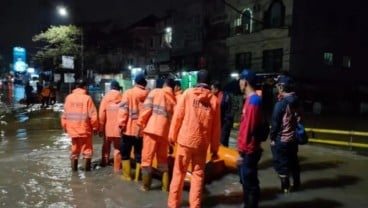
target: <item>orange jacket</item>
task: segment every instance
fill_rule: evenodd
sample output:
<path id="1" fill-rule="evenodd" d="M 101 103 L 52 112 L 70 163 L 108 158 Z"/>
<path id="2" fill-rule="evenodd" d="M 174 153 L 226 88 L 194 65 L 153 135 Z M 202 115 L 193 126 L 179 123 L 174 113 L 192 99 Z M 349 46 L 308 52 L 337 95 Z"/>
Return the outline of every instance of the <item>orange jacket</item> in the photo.
<path id="1" fill-rule="evenodd" d="M 49 97 L 51 93 L 51 91 L 49 87 L 44 87 L 41 92 L 41 96 L 44 97 Z"/>
<path id="2" fill-rule="evenodd" d="M 76 88 L 66 97 L 64 106 L 64 110 L 63 114 L 61 118 L 61 123 L 64 130 L 66 130 L 70 137 L 89 137 L 92 133 L 92 131 L 98 129 L 98 124 L 97 113 L 96 108 L 91 97 L 88 95 L 86 90 L 81 88 Z"/>
<path id="3" fill-rule="evenodd" d="M 169 139 L 171 143 L 177 142 L 181 145 L 191 148 L 196 148 L 206 152 L 209 144 L 211 144 L 211 153 L 217 153 L 219 145 L 221 132 L 220 109 L 216 96 L 209 90 L 205 84 L 201 84 L 194 88 L 188 89 L 183 93 L 176 106 L 169 132 Z"/>
<path id="4" fill-rule="evenodd" d="M 181 90 L 179 90 L 175 92 L 175 96 L 177 103 L 180 97 L 183 93 L 183 91 Z"/>
<path id="5" fill-rule="evenodd" d="M 135 85 L 132 89 L 129 89 L 124 92 L 121 102 L 119 106 L 118 115 L 118 126 L 123 129 L 125 129 L 124 134 L 130 136 L 135 136 L 136 134 L 136 125 L 142 105 L 148 94 L 148 92 L 144 87 L 139 85 Z"/>
<path id="6" fill-rule="evenodd" d="M 174 109 L 176 103 L 174 94 L 172 88 L 168 87 L 165 87 L 161 89 L 155 89 L 150 92 L 143 105 L 142 112 L 141 110 L 137 124 L 144 131 L 142 132 L 152 134 L 154 135 L 163 137 L 167 139 L 168 134 L 171 120 Z"/>
<path id="7" fill-rule="evenodd" d="M 120 91 L 116 90 L 110 90 L 103 98 L 100 104 L 99 111 L 99 122 L 100 132 L 104 132 L 106 137 L 120 137 L 120 131 L 117 118 L 117 115 L 119 107 L 119 103 L 120 103 L 122 98 L 122 94 Z"/>

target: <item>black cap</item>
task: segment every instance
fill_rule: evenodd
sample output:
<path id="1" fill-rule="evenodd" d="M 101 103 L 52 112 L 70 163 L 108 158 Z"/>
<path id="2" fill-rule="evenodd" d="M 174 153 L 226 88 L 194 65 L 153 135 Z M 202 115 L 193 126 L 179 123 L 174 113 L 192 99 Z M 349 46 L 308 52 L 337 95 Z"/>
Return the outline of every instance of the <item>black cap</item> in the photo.
<path id="1" fill-rule="evenodd" d="M 135 80 L 134 80 L 136 84 L 140 85 L 145 87 L 147 84 L 147 82 L 143 73 L 136 75 Z"/>
<path id="2" fill-rule="evenodd" d="M 87 82 L 81 79 L 78 79 L 76 82 L 76 87 L 79 88 L 83 88 L 87 86 Z"/>
<path id="3" fill-rule="evenodd" d="M 110 88 L 116 90 L 121 90 L 121 86 L 120 86 L 119 82 L 115 81 L 117 80 L 112 80 L 110 84 Z"/>

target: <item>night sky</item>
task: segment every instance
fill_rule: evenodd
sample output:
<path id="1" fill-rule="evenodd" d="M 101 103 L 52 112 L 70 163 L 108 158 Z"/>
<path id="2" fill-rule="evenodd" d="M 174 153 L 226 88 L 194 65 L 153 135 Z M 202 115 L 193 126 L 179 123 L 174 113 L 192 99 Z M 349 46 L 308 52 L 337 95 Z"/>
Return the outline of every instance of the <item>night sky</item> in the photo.
<path id="1" fill-rule="evenodd" d="M 50 0 L 1 0 L 0 3 L 0 55 L 6 58 L 6 62 L 11 60 L 13 46 L 21 46 L 26 47 L 28 51 L 32 51 L 33 44 L 31 40 L 33 35 L 45 30 L 49 25 L 68 24 L 78 22 L 98 22 L 106 20 L 111 20 L 117 23 L 123 27 L 132 23 L 150 14 L 154 14 L 160 16 L 164 14 L 168 9 L 174 9 L 187 2 L 192 0 L 182 0 L 178 1 L 170 0 L 84 0 L 66 0 L 62 1 Z M 56 7 L 61 4 L 65 6 L 70 10 L 71 16 L 69 19 L 63 19 L 59 17 L 56 11 Z"/>

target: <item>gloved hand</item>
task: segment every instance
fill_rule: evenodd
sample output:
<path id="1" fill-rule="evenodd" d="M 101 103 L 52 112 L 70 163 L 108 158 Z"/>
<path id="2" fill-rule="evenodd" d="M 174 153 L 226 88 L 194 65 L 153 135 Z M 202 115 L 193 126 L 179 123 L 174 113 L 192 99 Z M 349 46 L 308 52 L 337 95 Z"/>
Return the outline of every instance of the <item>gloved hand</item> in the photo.
<path id="1" fill-rule="evenodd" d="M 93 129 L 93 134 L 96 135 L 98 134 L 98 130 L 97 129 Z"/>
<path id="2" fill-rule="evenodd" d="M 137 125 L 135 135 L 136 139 L 140 139 L 140 127 L 138 126 Z"/>
<path id="3" fill-rule="evenodd" d="M 119 126 L 120 131 L 120 135 L 123 136 L 124 132 L 125 134 L 126 127 Z"/>
<path id="4" fill-rule="evenodd" d="M 168 151 L 169 155 L 172 155 L 174 151 L 174 150 L 173 146 L 169 145 L 169 153 Z"/>
<path id="5" fill-rule="evenodd" d="M 169 142 L 169 146 L 174 147 L 175 146 L 175 142 L 173 141 L 174 140 L 169 138 L 168 140 Z"/>
<path id="6" fill-rule="evenodd" d="M 211 155 L 211 159 L 214 160 L 218 159 L 219 158 L 217 152 L 216 153 L 212 153 Z"/>

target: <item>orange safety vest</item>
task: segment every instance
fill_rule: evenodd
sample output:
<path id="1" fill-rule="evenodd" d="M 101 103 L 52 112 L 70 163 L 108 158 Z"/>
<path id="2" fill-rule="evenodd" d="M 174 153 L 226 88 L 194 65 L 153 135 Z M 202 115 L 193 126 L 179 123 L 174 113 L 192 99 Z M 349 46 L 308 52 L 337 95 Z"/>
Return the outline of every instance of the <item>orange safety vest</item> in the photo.
<path id="1" fill-rule="evenodd" d="M 142 132 L 152 134 L 158 136 L 167 138 L 169 130 L 171 120 L 174 109 L 176 103 L 174 94 L 172 88 L 168 87 L 165 87 L 161 89 L 155 89 L 150 92 L 143 105 L 142 111 L 140 113 L 139 118 L 137 124 L 141 129 L 145 129 Z"/>
<path id="2" fill-rule="evenodd" d="M 119 109 L 119 102 L 120 104 L 122 98 L 122 94 L 120 91 L 116 90 L 110 90 L 103 98 L 100 104 L 99 111 L 99 122 L 100 132 L 104 132 L 106 137 L 120 137 L 120 131 L 117 118 L 117 114 Z"/>
<path id="3" fill-rule="evenodd" d="M 97 111 L 92 99 L 91 96 L 87 95 L 87 90 L 80 88 L 76 88 L 66 97 L 64 107 L 64 111 L 61 118 L 61 122 L 63 129 L 67 131 L 68 135 L 73 138 L 74 137 L 89 137 L 92 133 L 92 131 L 98 129 L 98 124 Z"/>
<path id="4" fill-rule="evenodd" d="M 135 136 L 136 132 L 135 133 L 137 126 L 137 121 L 139 117 L 139 113 L 142 107 L 142 105 L 148 94 L 148 90 L 146 90 L 143 86 L 139 85 L 136 84 L 132 89 L 129 89 L 124 92 L 121 102 L 119 105 L 118 116 L 118 126 L 121 128 L 125 129 L 124 134 L 130 136 Z"/>

